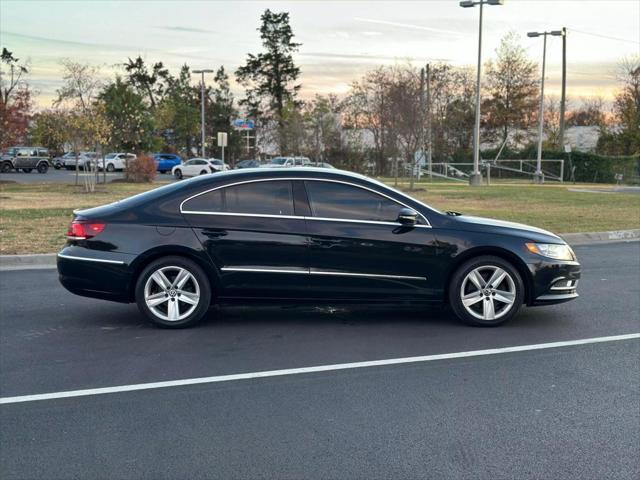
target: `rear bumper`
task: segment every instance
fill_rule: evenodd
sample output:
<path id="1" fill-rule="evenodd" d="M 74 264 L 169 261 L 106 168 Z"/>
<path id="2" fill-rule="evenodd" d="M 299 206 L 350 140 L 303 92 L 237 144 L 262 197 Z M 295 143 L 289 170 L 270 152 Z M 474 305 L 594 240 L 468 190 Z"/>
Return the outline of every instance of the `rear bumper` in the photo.
<path id="1" fill-rule="evenodd" d="M 125 254 L 92 250 L 79 247 L 67 246 L 57 255 L 57 266 L 60 283 L 70 292 L 78 295 L 95 298 L 128 303 L 131 298 L 131 271 L 129 267 L 135 256 Z"/>

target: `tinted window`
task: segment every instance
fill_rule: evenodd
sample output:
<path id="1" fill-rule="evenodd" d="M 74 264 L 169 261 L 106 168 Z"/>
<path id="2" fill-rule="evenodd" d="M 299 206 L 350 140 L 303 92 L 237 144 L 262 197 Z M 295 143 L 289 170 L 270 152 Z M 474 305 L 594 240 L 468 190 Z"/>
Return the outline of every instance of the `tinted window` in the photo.
<path id="1" fill-rule="evenodd" d="M 204 194 L 194 198 L 185 203 L 183 207 L 184 210 L 214 212 L 223 212 L 224 208 L 223 195 L 222 196 L 223 189 L 219 189 Z"/>
<path id="2" fill-rule="evenodd" d="M 293 199 L 291 181 L 267 181 L 265 182 L 255 182 L 218 189 L 196 197 L 185 203 L 183 210 L 217 212 L 265 214 L 270 215 L 294 215 Z"/>
<path id="3" fill-rule="evenodd" d="M 319 217 L 361 220 L 395 222 L 403 206 L 380 195 L 360 188 L 338 183 L 314 181 L 305 182 L 311 208 L 314 216 Z"/>

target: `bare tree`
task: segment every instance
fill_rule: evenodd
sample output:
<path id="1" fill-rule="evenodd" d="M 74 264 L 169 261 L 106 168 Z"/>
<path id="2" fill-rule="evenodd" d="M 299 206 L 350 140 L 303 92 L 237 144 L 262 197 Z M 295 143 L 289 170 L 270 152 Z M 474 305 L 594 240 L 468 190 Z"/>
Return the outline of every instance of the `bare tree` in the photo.
<path id="1" fill-rule="evenodd" d="M 360 129 L 368 131 L 373 139 L 376 173 L 381 174 L 387 172 L 386 156 L 394 148 L 391 134 L 392 126 L 389 106 L 388 91 L 391 80 L 390 68 L 380 67 L 375 70 L 369 72 L 359 81 L 354 82 L 351 86 L 351 90 L 345 102 L 344 118 L 346 126 L 356 130 Z"/>
<path id="2" fill-rule="evenodd" d="M 5 64 L 9 70 L 8 74 L 1 70 L 0 71 L 0 83 L 1 87 L 0 92 L 0 101 L 3 105 L 7 105 L 13 92 L 21 85 L 23 75 L 28 74 L 28 65 L 19 62 L 19 58 L 15 58 L 12 52 L 3 47 L 0 58 L 0 62 L 4 68 Z M 8 81 L 4 80 L 5 75 L 8 75 Z"/>
<path id="3" fill-rule="evenodd" d="M 502 142 L 509 140 L 510 131 L 517 130 L 522 132 L 527 130 L 535 114 L 538 100 L 538 91 L 537 64 L 527 58 L 525 49 L 519 44 L 519 36 L 515 32 L 511 32 L 501 39 L 500 45 L 496 51 L 497 58 L 486 63 L 486 89 L 489 95 L 482 108 L 486 133 L 494 137 L 498 135 Z"/>
<path id="4" fill-rule="evenodd" d="M 603 98 L 598 96 L 593 97 L 583 98 L 582 97 L 580 106 L 568 112 L 567 119 L 567 125 L 572 126 L 595 126 L 602 127 L 607 123 L 605 104 Z"/>
<path id="5" fill-rule="evenodd" d="M 62 87 L 57 90 L 58 97 L 53 103 L 58 106 L 66 103 L 70 103 L 74 106 L 78 106 L 85 111 L 89 109 L 102 86 L 102 82 L 99 78 L 99 68 L 94 66 L 73 61 L 69 59 L 63 59 L 61 63 L 64 73 L 63 77 L 64 83 Z"/>

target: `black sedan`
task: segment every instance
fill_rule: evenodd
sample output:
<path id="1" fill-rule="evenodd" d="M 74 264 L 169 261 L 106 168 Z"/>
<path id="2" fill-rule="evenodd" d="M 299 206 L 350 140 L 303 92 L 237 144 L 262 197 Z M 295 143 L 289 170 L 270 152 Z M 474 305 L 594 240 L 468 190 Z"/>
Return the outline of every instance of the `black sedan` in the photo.
<path id="1" fill-rule="evenodd" d="M 121 302 L 136 302 L 142 313 L 155 324 L 167 327 L 184 327 L 203 319 L 212 303 L 263 301 L 330 303 L 448 303 L 459 318 L 472 325 L 495 326 L 514 317 L 522 305 L 544 305 L 574 300 L 581 268 L 571 248 L 559 237 L 543 230 L 519 224 L 438 211 L 386 185 L 363 176 L 338 170 L 307 168 L 284 169 L 248 169 L 198 177 L 152 190 L 105 206 L 77 211 L 67 235 L 68 241 L 57 257 L 60 281 L 71 293 Z"/>

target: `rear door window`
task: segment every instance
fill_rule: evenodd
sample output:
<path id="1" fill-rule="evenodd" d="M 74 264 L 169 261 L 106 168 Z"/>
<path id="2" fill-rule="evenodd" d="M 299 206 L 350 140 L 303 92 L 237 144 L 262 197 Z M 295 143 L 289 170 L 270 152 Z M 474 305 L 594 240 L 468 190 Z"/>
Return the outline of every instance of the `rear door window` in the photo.
<path id="1" fill-rule="evenodd" d="M 220 188 L 195 197 L 183 204 L 183 211 L 238 213 L 262 215 L 285 215 L 290 216 L 294 215 L 294 210 L 292 186 L 290 181 L 267 181 L 263 182 L 256 182 Z"/>

